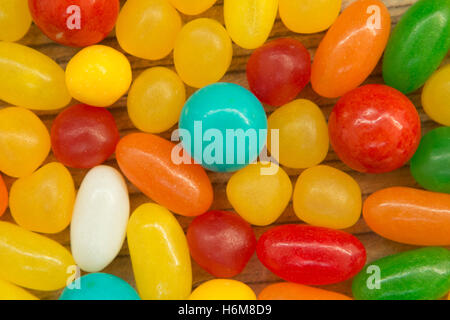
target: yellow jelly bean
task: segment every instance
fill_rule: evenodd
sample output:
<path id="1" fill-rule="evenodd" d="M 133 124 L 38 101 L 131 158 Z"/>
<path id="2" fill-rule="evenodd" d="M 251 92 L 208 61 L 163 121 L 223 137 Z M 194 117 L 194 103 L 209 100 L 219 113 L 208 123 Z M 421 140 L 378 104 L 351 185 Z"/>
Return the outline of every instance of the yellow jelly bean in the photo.
<path id="1" fill-rule="evenodd" d="M 305 170 L 299 177 L 295 185 L 293 199 L 294 210 L 297 216 L 302 220 L 312 225 L 337 229 L 344 229 L 352 226 L 359 220 L 361 213 L 362 200 L 360 187 L 352 177 L 345 173 L 329 166 L 322 165 Z"/>
<path id="2" fill-rule="evenodd" d="M 323 114 L 319 107 L 311 101 L 302 99 L 296 100 L 276 110 L 268 119 L 269 136 L 268 141 L 268 148 L 271 152 L 272 156 L 278 160 L 282 165 L 292 168 L 306 168 L 314 166 L 322 162 L 325 158 L 329 149 L 329 140 L 327 123 Z M 274 139 L 272 130 L 278 130 L 279 139 Z M 272 145 L 273 138 L 277 145 Z"/>
<path id="3" fill-rule="evenodd" d="M 161 133 L 171 128 L 177 123 L 186 99 L 186 91 L 183 83 L 176 73 L 164 67 L 154 67 L 146 70 L 135 80 L 129 92 L 127 102 L 128 110 L 128 114 L 131 120 L 139 130 L 150 133 Z"/>
<path id="4" fill-rule="evenodd" d="M 341 0 L 279 0 L 279 5 L 280 17 L 287 28 L 294 32 L 307 34 L 320 32 L 329 28 L 338 17 L 341 7 Z"/>
<path id="5" fill-rule="evenodd" d="M 218 22 L 214 20 L 205 18 L 201 18 L 190 22 L 183 27 L 176 40 L 174 51 L 174 63 L 177 71 L 183 81 L 191 87 L 200 88 L 218 81 L 224 76 L 231 63 L 233 53 L 231 40 L 224 27 Z"/>
<path id="6" fill-rule="evenodd" d="M 187 241 L 183 231 L 175 217 L 165 207 L 150 203 L 142 205 L 135 210 L 129 221 L 127 232 L 128 243 L 136 284 L 141 298 L 147 300 L 173 300 L 186 299 L 191 292 L 192 280 L 192 273 L 190 257 Z"/>
<path id="7" fill-rule="evenodd" d="M 272 29 L 278 10 L 278 0 L 224 0 L 224 12 L 225 24 L 228 32 L 233 41 L 238 45 L 247 49 L 254 49 L 260 47 L 267 39 Z"/>
<path id="8" fill-rule="evenodd" d="M 2 0 L 0 3 L 0 40 L 9 41 L 17 41 L 24 37 L 28 31 L 30 27 L 32 20 L 30 12 L 28 6 L 28 0 Z"/>
<path id="9" fill-rule="evenodd" d="M 253 225 L 264 226 L 271 224 L 277 220 L 286 208 L 290 200 L 292 193 L 292 184 L 289 177 L 283 169 L 273 164 L 270 166 L 259 163 L 252 164 L 234 174 L 228 182 L 226 191 L 229 200 L 234 209 L 242 218 Z"/>
<path id="10" fill-rule="evenodd" d="M 256 296 L 252 289 L 247 285 L 239 281 L 227 279 L 215 279 L 206 282 L 197 287 L 192 293 L 189 298 L 189 300 L 256 300 Z"/>
<path id="11" fill-rule="evenodd" d="M 13 284 L 8 282 L 1 279 L 0 280 L 0 300 L 38 300 L 38 298 L 33 295 L 25 290 Z"/>
<path id="12" fill-rule="evenodd" d="M 428 116 L 437 122 L 446 126 L 450 126 L 450 63 L 437 71 L 427 82 L 424 87 L 422 95 L 422 101 L 423 107 Z"/>
<path id="13" fill-rule="evenodd" d="M 23 287 L 36 290 L 47 291 L 57 290 L 67 285 L 67 281 L 74 273 L 74 267 L 75 263 L 69 251 L 57 242 L 43 236 L 24 229 L 11 223 L 0 221 L 0 278 Z"/>
<path id="14" fill-rule="evenodd" d="M 73 180 L 69 171 L 60 163 L 53 162 L 44 166 L 29 176 L 21 178 L 15 181 L 10 190 L 10 210 L 13 217 L 18 224 L 22 227 L 29 230 L 42 233 L 57 233 L 63 230 L 70 224 L 75 198 L 75 189 Z"/>
<path id="15" fill-rule="evenodd" d="M 126 93 L 131 84 L 132 78 L 132 72 L 130 63 L 122 53 L 110 47 L 99 45 L 95 45 L 83 49 L 74 56 L 69 62 L 66 69 L 66 81 L 69 91 L 73 97 L 79 101 L 92 106 L 105 107 L 110 106 Z"/>
<path id="16" fill-rule="evenodd" d="M 174 46 L 176 37 L 180 30 L 182 25 L 181 17 L 175 9 L 165 0 L 128 0 L 123 7 L 119 15 L 116 26 L 116 37 L 122 49 L 134 56 L 151 60 L 158 60 L 163 58 L 170 54 Z"/>
<path id="17" fill-rule="evenodd" d="M 0 99 L 10 104 L 38 110 L 48 110 L 59 109 L 67 105 L 71 99 L 64 80 L 64 71 L 57 63 L 45 55 L 31 48 L 19 44 L 8 42 L 0 42 Z"/>
<path id="18" fill-rule="evenodd" d="M 47 156 L 50 150 L 50 136 L 48 130 L 39 118 L 32 112 L 24 108 L 16 107 L 11 107 L 0 110 L 0 170 L 6 174 L 13 177 L 21 177 L 29 175 L 35 171 L 43 162 Z"/>
<path id="19" fill-rule="evenodd" d="M 181 12 L 187 15 L 197 15 L 202 13 L 212 7 L 217 0 L 169 0 L 172 5 Z"/>

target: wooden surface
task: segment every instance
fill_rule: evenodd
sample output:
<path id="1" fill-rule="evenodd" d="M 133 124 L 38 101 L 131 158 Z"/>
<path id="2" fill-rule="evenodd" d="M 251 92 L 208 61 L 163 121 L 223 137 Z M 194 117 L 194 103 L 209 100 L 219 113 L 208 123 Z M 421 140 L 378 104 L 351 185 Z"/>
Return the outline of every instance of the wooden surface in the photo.
<path id="1" fill-rule="evenodd" d="M 341 162 L 330 147 L 330 152 L 325 160 L 325 164 L 335 167 L 352 175 L 360 185 L 363 192 L 364 199 L 370 194 L 380 189 L 392 186 L 403 186 L 418 187 L 411 175 L 407 166 L 390 173 L 378 175 L 363 174 L 352 171 Z M 391 254 L 415 248 L 384 239 L 373 233 L 361 219 L 355 226 L 348 230 L 359 238 L 366 247 L 368 255 L 368 262 Z M 54 59 L 64 68 L 70 59 L 79 49 L 71 48 L 56 44 L 45 37 L 34 24 L 27 35 L 20 43 L 33 47 Z M 235 278 L 248 284 L 258 293 L 268 284 L 279 282 L 279 278 L 266 269 L 262 265 L 254 255 L 244 271 Z M 233 82 L 248 87 L 245 72 L 246 64 L 251 52 L 233 45 L 234 53 L 232 64 L 228 72 L 222 81 Z M 302 35 L 295 34 L 286 29 L 278 17 L 269 39 L 284 37 L 292 37 L 301 41 L 310 51 L 312 56 L 324 34 Z M 127 281 L 134 286 L 134 280 L 126 240 L 118 257 L 104 271 L 118 276 Z M 209 172 L 214 187 L 215 197 L 212 209 L 233 210 L 226 197 L 225 188 L 230 174 Z M 109 109 L 114 116 L 122 136 L 137 131 L 128 117 L 126 107 L 126 95 Z M 155 66 L 162 66 L 173 68 L 173 62 L 172 55 L 159 61 L 147 61 L 127 55 L 132 65 L 134 78 L 147 68 Z M 384 0 L 390 11 L 394 25 L 400 17 L 416 0 Z M 310 99 L 319 105 L 328 117 L 336 100 L 322 98 L 313 92 L 309 84 L 306 89 L 301 93 L 299 97 Z M 420 101 L 420 90 L 408 96 L 418 108 L 422 121 L 424 134 L 437 126 L 423 112 Z M 132 211 L 138 205 L 151 201 L 128 182 Z M 213 278 L 193 261 L 193 286 L 197 286 L 206 280 Z M 223 24 L 223 1 L 219 0 L 214 6 L 201 16 L 217 19 Z M 295 215 L 291 203 L 275 225 L 290 223 L 301 223 Z M 351 280 L 343 283 L 324 287 L 346 294 L 351 295 Z M 70 244 L 69 229 L 61 233 L 49 236 L 69 248 Z M 55 116 L 59 111 L 37 112 L 49 129 Z M 379 64 L 366 83 L 383 83 L 381 73 L 381 67 Z M 77 187 L 78 188 L 87 170 L 76 170 L 71 170 Z M 33 292 L 42 299 L 56 299 L 61 292 L 56 292 Z M 111 34 L 101 43 L 121 50 L 113 34 Z M 286 169 L 294 184 L 301 170 Z M 185 230 L 192 219 L 178 216 L 179 221 Z M 254 227 L 257 238 L 270 227 Z M 105 163 L 118 168 L 114 156 Z M 6 177 L 6 182 L 9 189 L 14 179 Z M 343 8 L 349 5 L 354 0 L 343 0 Z M 8 211 L 1 220 L 12 220 Z M 50 154 L 46 162 L 55 161 L 54 154 Z M 183 16 L 184 22 L 200 17 L 193 17 Z M 188 96 L 194 92 L 194 88 L 187 88 Z M 170 131 L 161 135 L 166 138 L 170 139 Z M 269 115 L 274 110 L 266 106 L 266 110 Z M 0 107 L 6 106 L 2 101 Z M 71 105 L 75 104 L 74 100 Z"/>

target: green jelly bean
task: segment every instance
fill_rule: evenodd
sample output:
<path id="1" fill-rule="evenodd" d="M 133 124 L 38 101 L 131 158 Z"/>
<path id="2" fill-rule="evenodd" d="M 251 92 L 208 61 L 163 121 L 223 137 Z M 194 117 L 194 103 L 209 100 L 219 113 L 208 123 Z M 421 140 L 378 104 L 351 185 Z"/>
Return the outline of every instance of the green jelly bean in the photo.
<path id="1" fill-rule="evenodd" d="M 450 193 L 450 127 L 443 127 L 432 130 L 423 137 L 415 154 L 411 160 L 410 167 L 411 172 L 415 180 L 424 188 L 433 191 L 445 193 Z"/>
<path id="2" fill-rule="evenodd" d="M 393 32 L 387 46 L 384 57 L 383 66 L 383 77 L 386 84 L 399 90 L 406 94 L 420 88 L 439 66 L 446 55 L 450 47 L 450 0 L 420 0 L 408 10 L 400 20 Z"/>
<path id="3" fill-rule="evenodd" d="M 428 247 L 392 255 L 378 260 L 368 265 L 354 278 L 352 288 L 354 298 L 360 300 L 434 300 L 443 297 L 450 289 L 450 251 L 439 247 Z"/>

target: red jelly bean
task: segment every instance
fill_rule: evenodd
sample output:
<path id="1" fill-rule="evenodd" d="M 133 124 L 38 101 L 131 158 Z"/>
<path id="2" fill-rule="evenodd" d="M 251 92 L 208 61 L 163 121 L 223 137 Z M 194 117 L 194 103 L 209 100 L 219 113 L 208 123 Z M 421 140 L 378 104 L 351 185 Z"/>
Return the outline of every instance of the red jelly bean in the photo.
<path id="1" fill-rule="evenodd" d="M 88 106 L 80 103 L 65 110 L 58 115 L 54 121 L 51 130 L 51 139 L 53 152 L 58 160 L 67 166 L 75 168 L 91 168 L 100 164 L 107 160 L 114 152 L 119 139 L 119 132 L 114 119 L 111 113 L 107 109 Z"/>
<path id="2" fill-rule="evenodd" d="M 270 229 L 262 235 L 258 241 L 256 250 L 258 258 L 267 268 L 278 276 L 288 281 L 308 285 L 323 285 L 336 283 L 344 281 L 356 275 L 364 266 L 366 259 L 366 250 L 360 241 L 352 235 L 342 231 L 304 225 L 285 225 Z"/>
<path id="3" fill-rule="evenodd" d="M 285 38 L 270 42 L 254 51 L 249 60 L 247 66 L 247 76 L 249 85 L 252 92 L 258 97 L 261 102 L 274 106 L 281 106 L 293 100 L 309 82 L 311 77 L 311 58 L 309 52 L 298 40 Z"/>
<path id="4" fill-rule="evenodd" d="M 234 213 L 221 211 L 210 211 L 194 219 L 189 227 L 187 234 L 187 238 L 191 254 L 193 258 L 201 267 L 214 276 L 220 278 L 230 278 L 235 276 L 242 272 L 255 251 L 256 245 L 256 239 L 250 224 Z"/>
<path id="5" fill-rule="evenodd" d="M 383 85 L 367 85 L 349 92 L 340 99 L 334 108 L 329 119 L 329 127 L 330 141 L 335 151 L 342 161 L 355 170 L 362 172 L 375 173 L 380 173 L 392 171 L 401 167 L 413 156 L 419 144 L 421 135 L 421 122 L 416 108 L 408 98 L 396 89 Z"/>
<path id="6" fill-rule="evenodd" d="M 118 16 L 120 6 L 118 0 L 28 0 L 30 9 L 33 19 L 36 24 L 50 39 L 61 44 L 76 47 L 82 47 L 95 44 L 103 40 L 114 27 Z"/>

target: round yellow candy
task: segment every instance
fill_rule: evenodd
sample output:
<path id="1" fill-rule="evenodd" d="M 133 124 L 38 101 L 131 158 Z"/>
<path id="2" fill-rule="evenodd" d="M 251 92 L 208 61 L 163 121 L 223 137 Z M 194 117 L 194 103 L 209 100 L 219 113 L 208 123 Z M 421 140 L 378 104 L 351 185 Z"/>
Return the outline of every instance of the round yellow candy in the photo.
<path id="1" fill-rule="evenodd" d="M 217 0 L 169 0 L 172 5 L 178 10 L 183 13 L 187 15 L 197 15 L 202 13 L 212 7 Z"/>
<path id="2" fill-rule="evenodd" d="M 325 158 L 329 149 L 329 144 L 328 127 L 324 115 L 318 106 L 309 100 L 300 99 L 283 106 L 272 113 L 268 119 L 269 136 L 268 139 L 268 148 L 274 158 L 278 160 L 280 164 L 292 168 L 307 168 L 320 164 Z M 278 133 L 278 138 L 274 135 Z M 279 130 L 274 132 L 273 130 Z"/>
<path id="3" fill-rule="evenodd" d="M 123 7 L 119 15 L 116 26 L 116 37 L 122 49 L 134 56 L 151 60 L 158 60 L 163 58 L 170 54 L 174 46 L 176 37 L 180 30 L 182 25 L 181 17 L 177 11 L 165 0 L 128 0 Z"/>
<path id="4" fill-rule="evenodd" d="M 439 123 L 446 126 L 450 126 L 450 64 L 448 64 L 435 72 L 425 85 L 422 94 L 422 102 L 424 110 L 430 118 Z"/>
<path id="5" fill-rule="evenodd" d="M 66 81 L 67 87 L 72 97 L 83 103 L 93 106 L 104 107 L 110 106 L 126 93 L 132 81 L 132 72 L 130 64 L 126 57 L 121 53 L 113 48 L 101 45 L 95 45 L 83 49 L 74 56 L 69 62 L 66 69 Z"/>
<path id="6" fill-rule="evenodd" d="M 46 158 L 50 150 L 50 136 L 46 127 L 38 117 L 32 112 L 24 108 L 18 107 L 11 107 L 0 110 L 0 171 L 12 177 L 21 177 L 29 175 L 35 171 L 43 162 Z"/>
<path id="7" fill-rule="evenodd" d="M 292 184 L 289 177 L 283 169 L 274 164 L 269 165 L 259 163 L 252 164 L 237 172 L 230 178 L 226 190 L 229 201 L 237 213 L 244 219 L 251 224 L 259 226 L 264 226 L 269 225 L 276 221 L 286 208 L 291 198 L 292 192 Z"/>
<path id="8" fill-rule="evenodd" d="M 197 287 L 190 295 L 189 300 L 256 300 L 256 296 L 252 289 L 247 285 L 239 281 L 226 279 L 215 279 L 206 282 Z"/>
<path id="9" fill-rule="evenodd" d="M 279 0 L 279 10 L 281 19 L 287 28 L 294 32 L 307 34 L 320 32 L 329 28 L 338 17 L 341 7 L 342 0 Z"/>
<path id="10" fill-rule="evenodd" d="M 28 0 L 2 0 L 0 3 L 0 40 L 9 41 L 17 41 L 24 37 L 28 31 L 30 27 L 32 20 L 30 12 L 28 6 Z"/>
<path id="11" fill-rule="evenodd" d="M 134 82 L 129 92 L 127 102 L 128 110 L 128 114 L 133 123 L 139 130 L 150 133 L 160 133 L 166 131 L 171 128 L 177 123 L 186 99 L 186 91 L 183 83 L 176 73 L 164 67 L 156 67 L 145 70 Z"/>
<path id="12" fill-rule="evenodd" d="M 1 279 L 0 280 L 0 299 L 1 301 L 8 300 L 38 300 L 38 298 L 33 295 L 20 287 L 8 282 Z"/>
<path id="13" fill-rule="evenodd" d="M 329 166 L 322 165 L 305 170 L 299 177 L 295 185 L 293 199 L 294 210 L 297 216 L 302 220 L 312 225 L 337 229 L 343 229 L 351 227 L 359 220 L 361 213 L 362 200 L 360 187 L 352 177 L 345 173 Z"/>
<path id="14" fill-rule="evenodd" d="M 214 20 L 205 18 L 201 18 L 190 22 L 183 27 L 176 40 L 174 51 L 174 63 L 177 71 L 183 81 L 191 87 L 200 88 L 218 81 L 224 76 L 231 63 L 233 53 L 231 40 L 225 28 L 218 22 Z"/>

